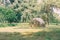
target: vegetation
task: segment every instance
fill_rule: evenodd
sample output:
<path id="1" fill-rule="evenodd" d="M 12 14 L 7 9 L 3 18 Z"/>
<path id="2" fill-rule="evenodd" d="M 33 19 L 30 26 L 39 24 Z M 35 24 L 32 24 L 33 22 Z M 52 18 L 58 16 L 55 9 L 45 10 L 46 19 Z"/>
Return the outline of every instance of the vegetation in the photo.
<path id="1" fill-rule="evenodd" d="M 15 32 L 13 33 L 13 31 L 11 29 L 12 33 L 9 32 L 4 32 L 5 30 L 3 32 L 0 32 L 0 40 L 60 40 L 60 17 L 59 18 L 58 15 L 53 13 L 52 10 L 50 9 L 51 7 L 54 6 L 58 8 L 60 8 L 60 0 L 8 0 L 8 1 L 6 0 L 4 1 L 4 0 L 0 0 L 0 27 L 8 27 L 8 26 L 11 26 L 12 29 L 14 28 L 14 31 L 16 31 L 17 29 L 43 29 L 43 31 L 38 32 L 34 33 L 32 32 L 32 33 L 26 35 L 21 34 L 20 31 L 17 33 L 17 32 Z M 29 22 L 32 20 L 32 18 L 39 17 L 42 18 L 43 20 L 46 21 L 46 23 L 49 23 L 49 25 L 47 25 L 48 27 L 45 27 L 45 28 L 36 27 L 34 28 L 32 27 L 30 28 Z M 12 28 L 12 26 L 15 26 Z M 56 25 L 57 23 L 58 25 Z M 16 27 L 16 25 L 18 26 Z M 6 31 L 8 31 L 7 29 Z M 45 29 L 45 28 L 47 28 Z M 10 28 L 10 27 L 9 27 Z M 16 27 L 16 28 L 15 28 Z M 2 30 L 2 29 L 1 29 Z M 10 30 L 10 29 L 9 29 Z M 16 29 L 16 30 L 15 29 Z M 29 31 L 29 30 L 28 30 Z M 34 30 L 35 31 L 35 30 Z M 47 31 L 46 31 L 47 30 Z M 27 33 L 28 33 L 28 32 Z"/>
<path id="2" fill-rule="evenodd" d="M 54 30 L 49 32 L 43 31 L 41 32 L 31 33 L 27 35 L 24 35 L 20 33 L 16 32 L 12 33 L 6 32 L 0 32 L 0 40 L 60 40 L 60 29 L 56 29 L 58 30 Z"/>
<path id="3" fill-rule="evenodd" d="M 17 22 L 29 22 L 32 18 L 37 17 L 38 17 L 38 16 L 42 18 L 42 16 L 44 20 L 48 20 L 48 22 L 52 22 L 56 20 L 52 13 L 50 9 L 51 6 L 54 5 L 58 7 L 59 7 L 59 3 L 60 1 L 58 0 L 52 0 L 54 1 L 48 0 L 50 1 L 46 0 L 42 0 L 41 2 L 38 2 L 38 0 L 25 0 L 27 1 L 23 0 L 19 0 L 15 1 L 17 0 L 13 1 L 15 0 L 10 0 L 10 3 L 12 3 L 8 6 L 6 6 L 9 4 L 7 3 L 8 4 L 4 6 L 5 7 L 0 7 L 0 12 L 1 16 L 0 17 L 0 21 L 4 23 L 5 22 L 12 23 L 13 22 L 17 23 L 15 22 L 19 23 Z M 0 3 L 3 2 L 2 0 Z M 1 4 L 0 6 L 2 6 Z M 49 3 L 48 4 L 48 2 L 49 2 Z"/>

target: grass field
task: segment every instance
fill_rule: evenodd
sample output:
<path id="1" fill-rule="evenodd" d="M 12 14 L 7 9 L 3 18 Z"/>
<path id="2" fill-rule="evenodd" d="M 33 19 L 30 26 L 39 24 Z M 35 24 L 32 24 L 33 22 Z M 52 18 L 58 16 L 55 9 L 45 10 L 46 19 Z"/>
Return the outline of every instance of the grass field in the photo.
<path id="1" fill-rule="evenodd" d="M 22 34 L 16 32 L 12 33 L 6 32 L 0 32 L 0 40 L 60 40 L 60 30 L 56 30 L 58 31 L 55 30 L 50 32 L 41 31 L 43 32 L 38 32 L 26 35 L 22 35 Z"/>
<path id="2" fill-rule="evenodd" d="M 60 40 L 60 25 L 51 24 L 50 25 L 44 28 L 39 28 L 39 27 L 36 29 L 36 28 L 30 28 L 29 25 L 27 25 L 26 23 L 23 23 L 23 24 L 22 23 L 17 25 L 16 27 L 10 27 L 9 29 L 8 27 L 2 27 L 2 28 L 0 28 L 0 31 L 2 31 L 2 32 L 0 32 L 0 40 Z M 13 31 L 13 30 L 16 30 L 20 32 L 16 32 L 16 31 L 15 32 L 7 32 L 8 30 L 6 28 L 8 28 L 9 30 Z M 26 31 L 26 29 L 29 30 L 26 32 L 27 34 L 23 34 L 21 33 L 22 30 Z M 41 30 L 41 29 L 44 29 L 42 31 L 32 32 L 38 30 L 38 29 Z M 3 28 L 4 28 L 4 30 L 6 30 L 6 31 L 3 31 Z M 18 30 L 22 29 L 21 31 Z M 13 28 L 13 30 L 11 30 Z M 31 31 L 30 33 L 29 31 Z M 32 29 L 32 30 L 29 29 Z M 35 29 L 35 30 L 34 30 Z"/>

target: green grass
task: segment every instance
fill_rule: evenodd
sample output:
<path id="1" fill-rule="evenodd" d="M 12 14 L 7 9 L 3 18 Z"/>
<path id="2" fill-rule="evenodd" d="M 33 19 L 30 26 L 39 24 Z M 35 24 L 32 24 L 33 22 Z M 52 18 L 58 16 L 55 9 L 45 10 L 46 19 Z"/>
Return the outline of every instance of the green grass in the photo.
<path id="1" fill-rule="evenodd" d="M 10 23 L 12 24 L 8 23 L 0 23 L 0 27 L 7 27 L 16 26 L 18 24 L 14 23 Z"/>
<path id="2" fill-rule="evenodd" d="M 60 25 L 51 24 L 45 29 L 52 30 L 48 32 L 47 33 L 44 29 L 42 32 L 38 32 L 25 35 L 20 34 L 22 33 L 13 32 L 15 33 L 5 32 L 0 32 L 0 40 L 60 40 Z M 20 23 L 16 26 L 18 26 L 18 28 L 29 28 L 28 22 L 27 24 L 25 23 Z"/>
<path id="3" fill-rule="evenodd" d="M 20 29 L 29 29 L 30 27 L 29 23 L 11 23 L 13 24 L 7 23 L 0 23 L 0 27 L 18 27 Z M 60 24 L 56 25 L 56 23 L 50 23 L 52 24 L 48 25 L 48 28 L 60 28 Z M 40 29 L 42 27 L 34 27 L 31 29 Z"/>
<path id="4" fill-rule="evenodd" d="M 58 30 L 53 30 L 49 32 L 44 31 L 40 32 L 38 32 L 26 35 L 23 35 L 19 33 L 14 32 L 14 33 L 2 32 L 0 32 L 0 40 L 60 40 L 60 29 L 56 29 Z"/>

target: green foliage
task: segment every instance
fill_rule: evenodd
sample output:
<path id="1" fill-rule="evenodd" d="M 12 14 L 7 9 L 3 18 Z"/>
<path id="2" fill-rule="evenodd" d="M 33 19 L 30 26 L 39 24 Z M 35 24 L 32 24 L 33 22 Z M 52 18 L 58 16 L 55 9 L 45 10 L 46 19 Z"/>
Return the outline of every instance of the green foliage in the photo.
<path id="1" fill-rule="evenodd" d="M 12 24 L 6 24 L 9 26 L 16 26 L 18 24 L 14 23 L 10 23 Z"/>
<path id="2" fill-rule="evenodd" d="M 5 10 L 3 9 L 1 9 L 5 11 L 2 12 L 4 16 L 5 16 L 5 20 L 11 23 L 12 22 L 14 22 L 16 18 L 16 13 L 11 9 L 6 8 Z M 3 13 L 3 12 L 4 12 L 5 13 Z"/>
<path id="3" fill-rule="evenodd" d="M 7 21 L 8 19 L 8 23 L 9 21 L 10 23 L 16 21 L 15 18 L 16 20 L 16 13 L 11 9 L 7 9 L 5 15 Z"/>
<path id="4" fill-rule="evenodd" d="M 5 9 L 4 7 L 0 7 L 0 22 L 4 22 L 5 20 L 5 15 L 4 17 Z"/>
<path id="5" fill-rule="evenodd" d="M 13 9 L 0 7 L 0 11 L 1 9 L 0 14 L 1 14 L 0 17 L 1 22 L 5 22 L 3 21 L 11 23 L 14 22 L 19 22 L 21 20 L 21 13 L 18 13 L 13 10 Z M 18 19 L 19 21 L 17 21 Z"/>
<path id="6" fill-rule="evenodd" d="M 10 0 L 11 4 L 15 1 L 14 0 Z"/>
<path id="7" fill-rule="evenodd" d="M 4 27 L 8 25 L 2 24 L 0 22 L 0 27 Z"/>
<path id="8" fill-rule="evenodd" d="M 10 23 L 12 24 L 8 23 L 0 23 L 0 27 L 12 27 L 18 25 L 15 23 Z"/>
<path id="9" fill-rule="evenodd" d="M 51 5 L 55 5 L 55 6 L 60 7 L 59 4 L 60 4 L 60 1 L 59 0 L 41 0 L 41 2 L 37 0 L 15 0 L 15 1 L 14 0 L 10 0 L 11 4 L 9 5 L 9 7 L 7 6 L 5 8 L 4 7 L 2 8 L 2 7 L 0 7 L 0 13 L 1 13 L 2 17 L 0 16 L 1 17 L 0 20 L 4 20 L 5 21 L 6 18 L 6 21 L 8 21 L 8 22 L 29 22 L 32 18 L 39 16 L 40 17 L 44 15 L 44 20 L 46 20 L 45 17 L 47 15 L 48 18 L 49 18 L 49 21 L 53 22 L 55 20 L 52 13 L 51 12 L 50 9 L 49 9 Z M 45 13 L 46 15 L 43 14 Z M 40 2 L 40 3 L 39 3 Z M 7 8 L 8 7 L 8 8 Z M 18 14 L 18 15 L 17 15 Z M 22 21 L 21 21 L 22 20 Z"/>

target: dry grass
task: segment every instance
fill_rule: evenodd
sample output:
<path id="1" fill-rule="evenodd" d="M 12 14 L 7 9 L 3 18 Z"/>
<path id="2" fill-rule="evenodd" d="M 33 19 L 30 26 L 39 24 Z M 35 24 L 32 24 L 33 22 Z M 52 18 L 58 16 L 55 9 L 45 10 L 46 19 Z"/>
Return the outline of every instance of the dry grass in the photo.
<path id="1" fill-rule="evenodd" d="M 44 28 L 30 28 L 28 24 L 22 23 L 20 25 L 20 23 L 15 27 L 6 27 L 2 28 L 4 27 L 0 28 L 0 40 L 60 40 L 60 25 L 50 25 Z"/>

